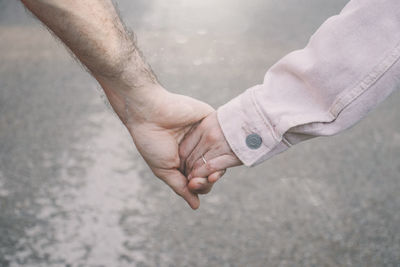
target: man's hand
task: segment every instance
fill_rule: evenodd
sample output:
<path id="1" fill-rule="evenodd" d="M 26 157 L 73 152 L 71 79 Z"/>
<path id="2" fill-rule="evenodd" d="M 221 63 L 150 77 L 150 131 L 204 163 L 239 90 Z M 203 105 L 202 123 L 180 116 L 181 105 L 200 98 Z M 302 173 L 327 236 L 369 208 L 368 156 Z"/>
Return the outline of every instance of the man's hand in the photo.
<path id="1" fill-rule="evenodd" d="M 211 190 L 209 183 L 213 184 L 223 175 L 226 168 L 242 165 L 242 163 L 237 157 L 231 149 L 225 138 L 217 118 L 217 113 L 213 112 L 208 116 L 189 134 L 185 137 L 180 146 L 180 151 L 181 159 L 185 164 L 185 172 L 190 180 L 189 185 L 189 189 L 195 192 Z M 198 184 L 199 179 L 205 179 L 202 177 L 208 177 L 208 183 L 203 183 L 202 187 Z"/>
<path id="2" fill-rule="evenodd" d="M 139 151 L 155 175 L 165 182 L 179 195 L 186 200 L 193 209 L 199 208 L 199 200 L 197 194 L 189 191 L 188 186 L 188 179 L 179 171 L 180 163 L 180 158 L 178 152 L 178 145 L 187 133 L 200 121 L 209 114 L 213 112 L 213 108 L 206 104 L 186 96 L 173 94 L 161 88 L 152 91 L 151 98 L 148 103 L 152 103 L 141 116 L 133 116 L 127 120 L 126 125 Z M 205 190 L 211 190 L 211 185 L 204 182 L 205 178 L 199 181 L 205 185 Z"/>

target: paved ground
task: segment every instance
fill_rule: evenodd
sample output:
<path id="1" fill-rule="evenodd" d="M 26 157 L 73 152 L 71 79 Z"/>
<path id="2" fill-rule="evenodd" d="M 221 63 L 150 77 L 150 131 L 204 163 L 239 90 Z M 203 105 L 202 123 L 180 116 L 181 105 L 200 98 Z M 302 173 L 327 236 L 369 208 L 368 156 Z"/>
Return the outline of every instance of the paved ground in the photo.
<path id="1" fill-rule="evenodd" d="M 0 0 L 0 266 L 400 266 L 400 91 L 396 93 L 356 127 L 336 137 L 318 139 L 300 145 L 255 168 L 238 168 L 230 171 L 209 196 L 202 197 L 202 208 L 194 213 L 165 186 L 152 176 L 132 144 L 126 131 L 106 105 L 96 83 L 40 25 L 31 18 L 16 1 Z M 187 94 L 208 102 L 217 107 L 247 88 L 261 81 L 266 70 L 282 56 L 305 45 L 309 37 L 327 17 L 336 13 L 344 6 L 346 0 L 237 0 L 203 1 L 125 0 L 118 3 L 127 24 L 135 30 L 141 47 L 165 86 L 172 91 Z"/>

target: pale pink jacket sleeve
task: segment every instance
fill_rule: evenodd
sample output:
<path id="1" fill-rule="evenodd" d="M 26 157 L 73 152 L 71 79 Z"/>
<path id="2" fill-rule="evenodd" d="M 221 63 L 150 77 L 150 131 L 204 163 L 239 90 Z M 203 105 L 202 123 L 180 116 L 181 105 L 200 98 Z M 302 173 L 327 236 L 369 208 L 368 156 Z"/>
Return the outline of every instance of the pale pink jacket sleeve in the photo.
<path id="1" fill-rule="evenodd" d="M 233 151 L 245 165 L 250 166 L 258 164 L 274 155 L 284 151 L 292 145 L 317 136 L 333 135 L 355 124 L 400 85 L 400 0 L 351 0 L 339 15 L 329 18 L 311 38 L 306 48 L 291 53 L 274 65 L 267 73 L 263 83 L 251 88 L 218 109 L 218 119 L 224 134 Z M 250 135 L 258 137 L 252 147 L 247 141 Z"/>

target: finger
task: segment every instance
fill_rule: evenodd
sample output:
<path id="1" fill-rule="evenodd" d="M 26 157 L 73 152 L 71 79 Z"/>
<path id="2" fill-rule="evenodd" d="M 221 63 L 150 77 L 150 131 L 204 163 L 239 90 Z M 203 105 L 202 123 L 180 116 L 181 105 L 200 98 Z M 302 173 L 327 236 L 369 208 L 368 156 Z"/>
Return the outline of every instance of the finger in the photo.
<path id="1" fill-rule="evenodd" d="M 207 178 L 202 178 L 196 177 L 189 181 L 188 187 L 191 192 L 199 194 L 206 194 L 210 192 L 214 183 L 218 180 L 225 174 L 226 170 L 221 170 L 223 171 L 219 171 L 212 174 Z"/>
<path id="2" fill-rule="evenodd" d="M 183 137 L 179 142 L 178 152 L 180 160 L 180 165 L 179 169 L 181 173 L 185 174 L 185 160 L 187 156 L 185 150 L 185 148 L 180 146 L 183 142 L 186 139 L 195 131 L 200 122 L 198 122 L 194 124 L 188 129 L 190 130 L 186 132 Z"/>
<path id="3" fill-rule="evenodd" d="M 193 169 L 191 173 L 188 175 L 191 177 L 207 177 L 215 172 L 223 170 L 232 167 L 241 165 L 240 161 L 236 156 L 232 155 L 225 154 L 225 155 L 220 156 L 207 161 L 207 164 L 204 164 L 197 168 Z"/>
<path id="4" fill-rule="evenodd" d="M 173 170 L 161 170 L 156 173 L 157 176 L 161 179 L 174 190 L 174 192 L 180 196 L 188 203 L 191 208 L 195 210 L 196 209 L 200 206 L 200 202 L 197 194 L 190 191 L 188 187 L 187 179 L 182 173 L 175 169 L 171 169 Z"/>
<path id="5" fill-rule="evenodd" d="M 218 172 L 216 172 L 214 173 L 209 176 L 208 177 L 209 184 L 210 183 L 214 184 L 216 182 L 226 173 L 226 169 Z"/>
<path id="6" fill-rule="evenodd" d="M 191 172 L 195 163 L 199 160 L 200 160 L 204 163 L 205 163 L 202 157 L 208 151 L 209 147 L 208 143 L 206 140 L 206 138 L 201 138 L 200 142 L 198 143 L 189 156 L 186 160 L 185 170 L 186 174 L 192 173 Z M 208 177 L 206 176 L 198 176 L 201 177 Z M 207 160 L 205 157 L 204 159 L 207 161 Z"/>
<path id="7" fill-rule="evenodd" d="M 191 192 L 198 194 L 206 194 L 210 192 L 212 188 L 213 184 L 208 181 L 207 178 L 194 178 L 189 182 L 188 187 Z"/>
<path id="8" fill-rule="evenodd" d="M 224 148 L 222 144 L 226 143 L 225 138 L 220 130 L 210 127 L 201 137 L 201 139 L 189 156 L 186 161 L 185 172 L 187 174 L 191 172 L 193 168 L 196 161 L 202 160 L 204 164 L 209 158 L 213 158 L 219 155 L 221 155 Z M 206 153 L 210 155 L 205 156 Z M 206 177 L 205 175 L 201 177 Z M 204 156 L 204 159 L 201 157 Z"/>
<path id="9" fill-rule="evenodd" d="M 224 154 L 222 150 L 221 152 L 221 149 L 212 149 L 203 154 L 203 157 L 201 157 L 195 162 L 190 170 L 191 171 L 194 169 L 200 168 L 203 165 L 208 163 L 208 160 L 219 157 L 220 156 Z M 193 177 L 190 175 L 188 175 L 188 178 L 189 180 Z M 204 161 L 203 159 L 204 156 Z M 205 175 L 204 177 L 206 177 Z"/>
<path id="10" fill-rule="evenodd" d="M 189 133 L 186 134 L 184 138 L 179 145 L 180 166 L 180 171 L 185 174 L 185 163 L 187 159 L 187 158 L 200 141 L 202 134 L 202 133 L 198 128 L 198 126 L 194 127 Z"/>

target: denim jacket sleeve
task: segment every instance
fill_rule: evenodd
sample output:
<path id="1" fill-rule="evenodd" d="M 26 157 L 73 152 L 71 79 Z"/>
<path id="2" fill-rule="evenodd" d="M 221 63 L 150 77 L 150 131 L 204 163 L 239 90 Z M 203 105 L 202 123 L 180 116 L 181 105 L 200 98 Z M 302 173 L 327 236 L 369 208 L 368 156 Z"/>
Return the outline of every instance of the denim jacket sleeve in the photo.
<path id="1" fill-rule="evenodd" d="M 218 109 L 218 119 L 224 134 L 233 151 L 246 166 L 253 166 L 287 149 L 292 145 L 311 138 L 336 134 L 356 123 L 400 85 L 400 0 L 351 0 L 339 15 L 329 18 L 317 31 L 304 49 L 290 53 L 273 66 L 266 74 L 263 84 L 254 86 Z M 246 141 L 249 136 L 257 136 L 261 144 L 251 147 Z"/>

